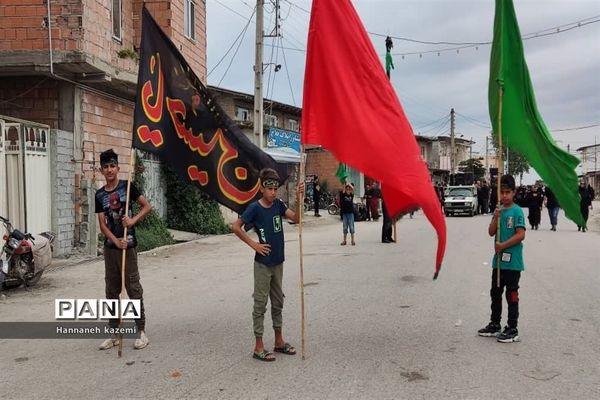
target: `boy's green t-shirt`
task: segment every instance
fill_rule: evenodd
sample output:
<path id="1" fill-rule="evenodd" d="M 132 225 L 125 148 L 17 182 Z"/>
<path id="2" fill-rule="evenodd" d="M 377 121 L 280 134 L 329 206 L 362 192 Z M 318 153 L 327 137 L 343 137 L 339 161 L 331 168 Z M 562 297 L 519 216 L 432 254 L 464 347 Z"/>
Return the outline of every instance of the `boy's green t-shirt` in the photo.
<path id="1" fill-rule="evenodd" d="M 509 208 L 505 209 L 501 212 L 500 223 L 500 242 L 504 242 L 516 234 L 518 228 L 526 229 L 524 213 L 518 205 L 514 204 Z M 522 242 L 503 250 L 500 254 L 501 262 L 500 269 L 523 271 L 525 267 L 523 259 L 523 243 Z M 494 254 L 492 267 L 496 268 L 498 256 Z"/>

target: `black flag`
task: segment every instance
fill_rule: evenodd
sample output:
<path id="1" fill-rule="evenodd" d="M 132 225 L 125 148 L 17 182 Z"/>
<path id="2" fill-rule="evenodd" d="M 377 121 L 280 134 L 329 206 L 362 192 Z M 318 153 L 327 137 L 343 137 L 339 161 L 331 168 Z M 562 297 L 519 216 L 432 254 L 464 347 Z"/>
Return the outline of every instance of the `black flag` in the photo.
<path id="1" fill-rule="evenodd" d="M 141 50 L 133 132 L 133 147 L 158 154 L 162 161 L 171 167 L 187 182 L 194 185 L 220 203 L 234 211 L 241 214 L 248 204 L 260 197 L 258 173 L 263 167 L 276 169 L 283 180 L 287 178 L 285 170 L 268 155 L 250 141 L 223 111 L 194 73 L 176 47 L 155 22 L 148 10 L 143 7 Z"/>

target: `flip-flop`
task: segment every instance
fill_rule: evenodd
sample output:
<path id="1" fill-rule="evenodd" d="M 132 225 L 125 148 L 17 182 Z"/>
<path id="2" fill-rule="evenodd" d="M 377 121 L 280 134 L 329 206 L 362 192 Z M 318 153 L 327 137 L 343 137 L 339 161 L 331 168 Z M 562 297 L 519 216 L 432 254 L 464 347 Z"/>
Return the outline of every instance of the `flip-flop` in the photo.
<path id="1" fill-rule="evenodd" d="M 263 351 L 257 354 L 258 353 L 253 353 L 253 358 L 257 359 L 261 361 L 268 362 L 272 362 L 277 360 L 274 358 L 272 353 L 265 350 L 263 350 Z M 268 357 L 271 356 L 270 358 Z"/>
<path id="2" fill-rule="evenodd" d="M 296 349 L 288 343 L 284 343 L 284 346 L 282 347 L 274 347 L 273 351 L 276 352 L 291 355 L 295 355 L 296 353 Z"/>

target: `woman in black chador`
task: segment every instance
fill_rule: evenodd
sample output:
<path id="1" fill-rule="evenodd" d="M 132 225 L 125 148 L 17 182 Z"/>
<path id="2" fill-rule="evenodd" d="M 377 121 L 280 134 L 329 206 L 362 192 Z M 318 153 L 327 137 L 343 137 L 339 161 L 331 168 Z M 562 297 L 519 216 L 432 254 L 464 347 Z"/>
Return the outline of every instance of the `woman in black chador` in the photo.
<path id="1" fill-rule="evenodd" d="M 525 198 L 525 202 L 529 210 L 528 219 L 532 230 L 537 230 L 541 221 L 541 211 L 543 204 L 543 194 L 540 187 L 539 190 L 536 186 L 532 186 L 527 193 Z"/>

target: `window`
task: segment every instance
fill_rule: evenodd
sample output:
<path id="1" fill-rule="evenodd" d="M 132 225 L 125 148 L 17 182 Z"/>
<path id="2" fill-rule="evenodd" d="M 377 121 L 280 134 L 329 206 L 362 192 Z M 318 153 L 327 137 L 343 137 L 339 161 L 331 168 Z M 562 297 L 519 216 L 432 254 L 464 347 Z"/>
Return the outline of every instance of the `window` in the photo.
<path id="1" fill-rule="evenodd" d="M 274 115 L 269 114 L 265 114 L 264 119 L 264 123 L 265 125 L 273 127 L 277 127 L 278 120 L 276 116 Z"/>
<path id="2" fill-rule="evenodd" d="M 289 125 L 289 129 L 293 131 L 298 131 L 298 126 L 299 128 L 298 121 L 293 119 L 289 119 L 288 121 Z"/>
<path id="3" fill-rule="evenodd" d="M 425 160 L 426 158 L 426 151 L 425 146 L 421 145 L 420 147 L 421 155 L 422 159 Z"/>
<path id="4" fill-rule="evenodd" d="M 249 121 L 249 110 L 244 108 L 238 107 L 236 113 L 236 119 L 239 121 Z"/>
<path id="5" fill-rule="evenodd" d="M 184 0 L 184 33 L 187 38 L 194 40 L 195 38 L 195 0 Z"/>
<path id="6" fill-rule="evenodd" d="M 112 10 L 111 14 L 112 20 L 112 37 L 120 41 L 122 38 L 122 7 L 121 0 L 112 0 Z"/>

